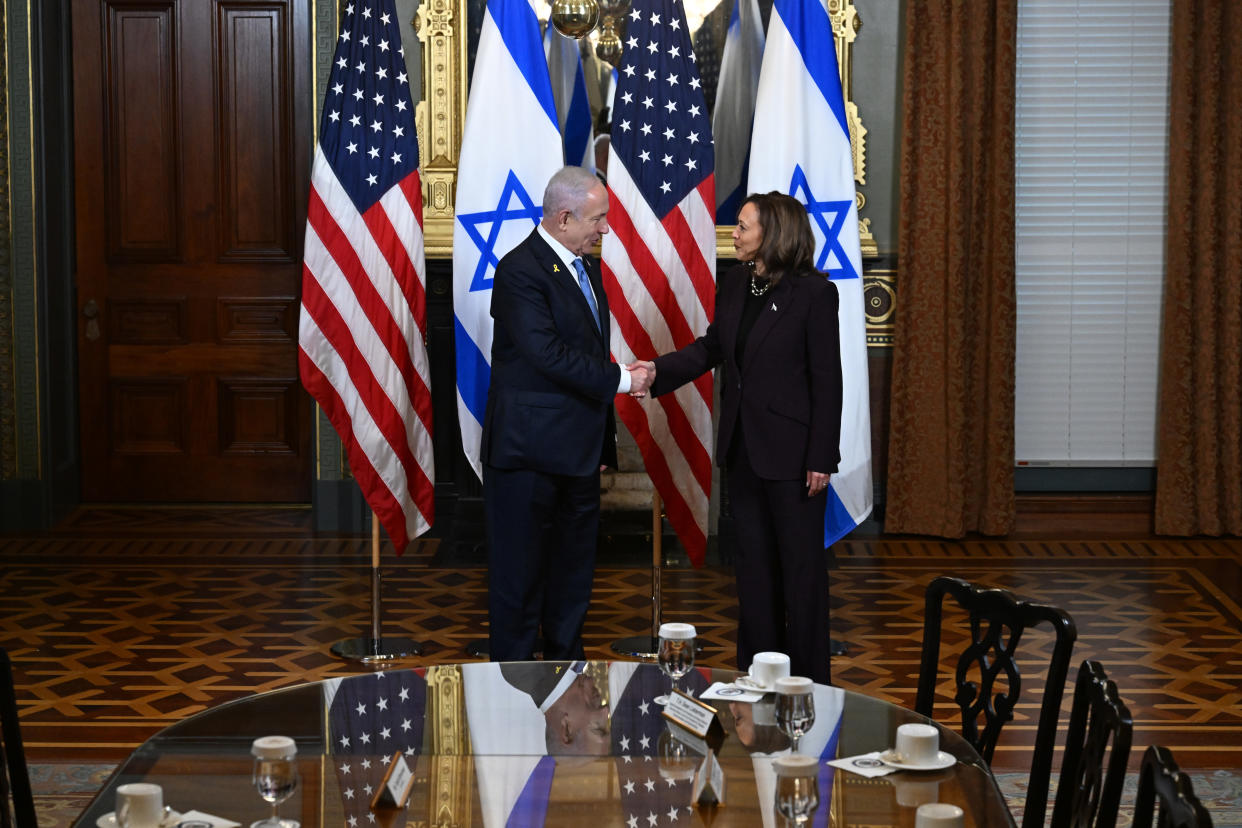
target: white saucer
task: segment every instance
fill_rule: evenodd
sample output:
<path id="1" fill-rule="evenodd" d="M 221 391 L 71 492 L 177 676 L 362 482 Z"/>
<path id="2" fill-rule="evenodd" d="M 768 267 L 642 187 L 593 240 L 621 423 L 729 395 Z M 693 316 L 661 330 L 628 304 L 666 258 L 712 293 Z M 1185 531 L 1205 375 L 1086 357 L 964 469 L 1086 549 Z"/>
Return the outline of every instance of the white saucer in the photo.
<path id="1" fill-rule="evenodd" d="M 96 819 L 97 828 L 119 828 L 119 824 L 116 819 L 115 812 L 110 812 Z M 175 811 L 169 810 L 161 824 L 161 828 L 176 825 L 181 818 L 181 814 Z"/>
<path id="2" fill-rule="evenodd" d="M 898 755 L 893 750 L 886 750 L 879 753 L 879 759 L 887 766 L 902 770 L 927 771 L 947 768 L 955 764 L 957 760 L 953 755 L 943 751 L 938 751 L 936 760 L 928 763 L 912 764 L 901 761 Z"/>

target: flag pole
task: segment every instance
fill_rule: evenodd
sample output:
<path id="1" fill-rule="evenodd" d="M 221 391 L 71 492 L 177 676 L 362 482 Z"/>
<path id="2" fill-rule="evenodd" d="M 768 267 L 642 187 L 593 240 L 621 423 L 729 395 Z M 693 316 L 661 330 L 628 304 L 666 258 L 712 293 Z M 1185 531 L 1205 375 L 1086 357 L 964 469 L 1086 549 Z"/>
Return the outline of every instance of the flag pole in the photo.
<path id="1" fill-rule="evenodd" d="M 369 663 L 421 655 L 423 645 L 411 639 L 402 637 L 384 638 L 381 633 L 381 579 L 379 567 L 380 555 L 380 523 L 377 515 L 372 510 L 371 521 L 371 635 L 365 638 L 344 639 L 332 645 L 331 652 L 339 658 Z"/>
<path id="2" fill-rule="evenodd" d="M 658 634 L 662 612 L 661 605 L 661 572 L 662 550 L 662 502 L 659 492 L 653 488 L 652 509 L 652 618 L 650 635 L 633 636 L 620 639 L 612 643 L 611 648 L 617 654 L 646 659 L 655 659 L 658 652 Z"/>

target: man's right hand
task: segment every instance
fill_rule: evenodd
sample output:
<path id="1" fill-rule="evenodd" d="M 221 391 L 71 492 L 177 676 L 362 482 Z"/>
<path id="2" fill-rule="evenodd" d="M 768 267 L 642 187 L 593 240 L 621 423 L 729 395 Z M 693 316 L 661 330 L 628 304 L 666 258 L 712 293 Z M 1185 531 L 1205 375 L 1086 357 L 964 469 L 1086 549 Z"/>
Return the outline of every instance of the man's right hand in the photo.
<path id="1" fill-rule="evenodd" d="M 637 398 L 645 397 L 655 378 L 655 366 L 653 362 L 647 361 L 636 361 L 625 366 L 631 373 L 631 380 L 630 395 Z"/>

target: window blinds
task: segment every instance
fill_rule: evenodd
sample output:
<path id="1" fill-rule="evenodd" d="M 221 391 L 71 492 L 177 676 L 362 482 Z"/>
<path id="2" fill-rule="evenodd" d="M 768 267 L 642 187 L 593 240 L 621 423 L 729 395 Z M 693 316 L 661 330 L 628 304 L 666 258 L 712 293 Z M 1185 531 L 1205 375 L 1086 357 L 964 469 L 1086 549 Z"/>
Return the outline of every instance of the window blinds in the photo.
<path id="1" fill-rule="evenodd" d="M 1149 466 L 1154 464 L 1158 347 L 1165 244 L 1170 0 L 1020 0 L 1017 40 L 1016 162 L 1016 274 L 1017 278 L 1016 459 L 1019 465 Z"/>

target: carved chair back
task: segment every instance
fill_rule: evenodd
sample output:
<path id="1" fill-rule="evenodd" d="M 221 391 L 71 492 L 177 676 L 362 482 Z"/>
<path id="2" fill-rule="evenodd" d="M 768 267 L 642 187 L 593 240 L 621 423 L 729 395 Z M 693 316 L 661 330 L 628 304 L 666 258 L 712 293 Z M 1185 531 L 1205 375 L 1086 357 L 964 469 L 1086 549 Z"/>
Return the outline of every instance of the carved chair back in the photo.
<path id="1" fill-rule="evenodd" d="M 1212 828 L 1212 819 L 1195 794 L 1189 777 L 1181 772 L 1170 751 L 1164 747 L 1152 745 L 1145 752 L 1141 766 L 1132 828 L 1152 828 L 1153 822 L 1159 828 Z M 1158 818 L 1156 806 L 1158 801 L 1159 807 Z"/>
<path id="2" fill-rule="evenodd" d="M 0 647 L 0 740 L 3 744 L 3 749 L 0 753 L 0 828 L 37 828 L 33 798 L 20 730 L 14 680 L 10 660 L 6 651 Z"/>
<path id="3" fill-rule="evenodd" d="M 1085 659 L 1079 668 L 1051 824 L 1068 828 L 1115 828 L 1132 740 L 1133 725 L 1131 715 L 1119 696 L 1115 682 L 1109 680 L 1100 662 Z"/>
<path id="4" fill-rule="evenodd" d="M 961 579 L 944 576 L 934 579 L 926 589 L 923 645 L 915 711 L 932 718 L 939 669 L 943 611 L 946 597 L 951 597 L 968 615 L 970 640 L 957 658 L 954 685 L 954 700 L 961 712 L 961 733 L 989 763 L 1004 725 L 1013 719 L 1023 686 L 1016 654 L 1026 629 L 1047 624 L 1056 636 L 1049 662 L 1037 730 L 1023 826 L 1042 826 L 1046 810 L 1052 759 L 1060 712 L 1072 650 L 1077 634 L 1073 619 L 1060 608 L 1021 600 L 1006 590 L 975 586 Z"/>

